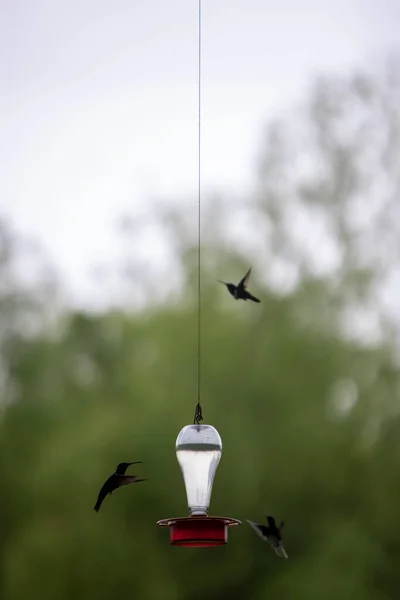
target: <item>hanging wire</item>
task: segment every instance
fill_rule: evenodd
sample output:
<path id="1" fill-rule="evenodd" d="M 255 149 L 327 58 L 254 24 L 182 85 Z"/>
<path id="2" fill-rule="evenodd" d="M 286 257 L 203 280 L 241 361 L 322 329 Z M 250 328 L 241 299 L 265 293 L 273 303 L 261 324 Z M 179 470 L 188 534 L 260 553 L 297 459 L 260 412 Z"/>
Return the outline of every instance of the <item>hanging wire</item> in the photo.
<path id="1" fill-rule="evenodd" d="M 197 269 L 198 273 L 197 290 L 197 403 L 194 416 L 194 423 L 197 424 L 203 419 L 200 399 L 201 401 L 201 270 L 200 272 L 201 264 L 201 52 L 202 16 L 202 0 L 198 0 L 198 241 L 198 260 Z"/>

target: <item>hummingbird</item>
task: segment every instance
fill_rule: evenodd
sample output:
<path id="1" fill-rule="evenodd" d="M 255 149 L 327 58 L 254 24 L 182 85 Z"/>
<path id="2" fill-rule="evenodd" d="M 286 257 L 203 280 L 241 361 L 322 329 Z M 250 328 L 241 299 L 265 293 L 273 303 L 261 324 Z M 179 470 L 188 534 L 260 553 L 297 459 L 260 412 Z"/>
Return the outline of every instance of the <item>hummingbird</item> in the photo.
<path id="1" fill-rule="evenodd" d="M 141 464 L 141 461 L 137 462 L 123 462 L 118 465 L 114 473 L 109 477 L 100 490 L 96 504 L 94 508 L 95 511 L 98 512 L 105 497 L 109 494 L 111 495 L 113 491 L 124 485 L 145 481 L 146 479 L 139 478 L 135 476 L 131 476 L 125 475 L 126 470 L 130 465 L 137 464 Z"/>
<path id="2" fill-rule="evenodd" d="M 284 521 L 281 522 L 279 526 L 277 526 L 274 517 L 270 516 L 265 516 L 268 522 L 268 526 L 256 523 L 252 521 L 248 520 L 247 521 L 257 534 L 263 541 L 268 541 L 277 555 L 282 558 L 288 558 L 283 546 L 282 541 L 282 532 L 284 525 Z"/>
<path id="3" fill-rule="evenodd" d="M 251 266 L 248 271 L 241 281 L 239 282 L 237 286 L 232 283 L 228 283 L 220 280 L 217 281 L 226 285 L 231 295 L 236 299 L 242 299 L 246 301 L 248 299 L 259 304 L 260 300 L 248 292 L 246 288 L 250 277 L 251 271 Z"/>

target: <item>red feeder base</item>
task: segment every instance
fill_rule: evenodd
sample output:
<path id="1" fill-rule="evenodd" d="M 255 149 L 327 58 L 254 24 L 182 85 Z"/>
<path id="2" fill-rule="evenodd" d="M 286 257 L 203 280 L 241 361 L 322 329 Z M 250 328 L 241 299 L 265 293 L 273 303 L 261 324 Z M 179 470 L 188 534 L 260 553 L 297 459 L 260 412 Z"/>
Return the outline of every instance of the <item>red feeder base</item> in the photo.
<path id="1" fill-rule="evenodd" d="M 228 527 L 240 525 L 240 521 L 235 519 L 224 517 L 216 517 L 199 515 L 189 517 L 165 519 L 158 521 L 157 525 L 165 527 L 170 527 L 170 543 L 174 545 L 190 547 L 207 547 L 225 545 L 228 541 Z"/>

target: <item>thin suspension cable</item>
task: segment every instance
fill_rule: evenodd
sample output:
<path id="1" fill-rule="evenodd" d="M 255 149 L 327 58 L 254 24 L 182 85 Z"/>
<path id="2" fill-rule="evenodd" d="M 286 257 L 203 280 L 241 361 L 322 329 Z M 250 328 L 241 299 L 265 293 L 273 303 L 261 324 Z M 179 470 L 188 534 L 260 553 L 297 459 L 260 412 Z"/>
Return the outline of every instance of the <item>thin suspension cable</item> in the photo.
<path id="1" fill-rule="evenodd" d="M 202 415 L 200 403 L 201 395 L 201 269 L 201 180 L 201 47 L 202 25 L 202 0 L 198 0 L 198 5 L 198 241 L 198 261 L 197 268 L 198 272 L 197 291 L 197 402 L 195 414 L 195 422 L 202 420 Z"/>

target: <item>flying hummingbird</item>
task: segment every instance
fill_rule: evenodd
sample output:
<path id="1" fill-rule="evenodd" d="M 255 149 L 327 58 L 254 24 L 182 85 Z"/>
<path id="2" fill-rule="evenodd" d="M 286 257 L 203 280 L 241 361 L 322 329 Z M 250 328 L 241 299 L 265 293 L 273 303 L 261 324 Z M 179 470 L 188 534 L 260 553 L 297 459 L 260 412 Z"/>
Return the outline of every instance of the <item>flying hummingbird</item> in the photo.
<path id="1" fill-rule="evenodd" d="M 259 304 L 260 300 L 248 292 L 246 288 L 250 277 L 251 271 L 251 266 L 248 271 L 241 281 L 239 282 L 237 286 L 232 283 L 228 283 L 220 280 L 217 281 L 226 285 L 231 295 L 236 299 L 242 299 L 246 301 L 248 299 Z"/>
<path id="2" fill-rule="evenodd" d="M 95 511 L 98 512 L 100 508 L 103 501 L 108 494 L 112 494 L 113 491 L 124 485 L 145 481 L 146 479 L 139 478 L 135 476 L 131 476 L 125 475 L 126 470 L 130 465 L 137 464 L 141 464 L 141 461 L 137 462 L 123 462 L 118 465 L 114 473 L 109 477 L 100 490 L 96 504 L 94 508 Z"/>
<path id="3" fill-rule="evenodd" d="M 263 541 L 268 541 L 277 555 L 282 558 L 288 558 L 283 546 L 282 541 L 282 532 L 284 525 L 284 520 L 280 523 L 279 527 L 276 525 L 274 517 L 270 516 L 265 516 L 268 522 L 268 526 L 256 523 L 252 521 L 248 520 L 247 521 L 257 534 Z"/>

